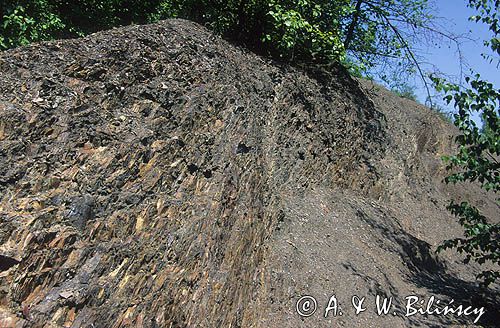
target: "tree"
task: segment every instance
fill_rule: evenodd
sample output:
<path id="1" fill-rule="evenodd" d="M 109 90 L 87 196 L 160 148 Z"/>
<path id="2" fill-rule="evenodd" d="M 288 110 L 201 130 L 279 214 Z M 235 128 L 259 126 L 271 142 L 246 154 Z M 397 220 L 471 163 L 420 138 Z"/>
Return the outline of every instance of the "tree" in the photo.
<path id="1" fill-rule="evenodd" d="M 444 158 L 448 163 L 448 169 L 456 171 L 445 179 L 446 183 L 469 182 L 478 182 L 483 189 L 494 194 L 499 205 L 500 199 L 498 195 L 500 188 L 500 89 L 496 89 L 492 84 L 482 79 L 477 73 L 473 78 L 467 77 L 468 89 L 435 77 L 433 79 L 437 89 L 446 93 L 445 100 L 449 103 L 453 102 L 458 111 L 454 116 L 454 123 L 459 129 L 461 133 L 456 139 L 459 149 L 457 154 Z M 438 251 L 454 247 L 459 253 L 465 253 L 464 263 L 472 261 L 482 264 L 488 262 L 492 263 L 497 269 L 485 270 L 478 275 L 478 279 L 482 279 L 484 284 L 488 285 L 500 277 L 499 267 L 500 263 L 500 222 L 493 222 L 489 220 L 473 205 L 466 201 L 459 203 L 452 201 L 448 208 L 459 220 L 464 229 L 464 237 L 447 240 L 438 247 Z M 500 7 L 500 0 L 469 0 L 468 6 L 475 9 L 479 14 L 469 18 L 476 22 L 480 21 L 489 25 L 493 37 L 489 40 L 485 40 L 484 44 L 490 48 L 496 58 L 500 57 L 498 14 Z M 479 128 L 471 116 L 473 112 L 479 113 L 483 123 L 483 127 Z"/>
<path id="2" fill-rule="evenodd" d="M 13 0 L 0 5 L 3 21 L 0 25 L 0 35 L 4 40 L 2 47 L 8 48 L 34 41 L 82 35 L 121 25 L 145 23 L 172 17 L 186 18 L 208 26 L 218 33 L 242 44 L 258 53 L 291 62 L 336 62 L 345 60 L 346 49 L 358 65 L 372 66 L 377 59 L 400 56 L 413 27 L 430 26 L 430 20 L 428 0 L 233 0 L 224 1 L 202 0 L 130 0 L 126 1 L 110 0 Z"/>
<path id="3" fill-rule="evenodd" d="M 58 15 L 54 13 L 53 8 L 49 2 L 45 0 L 33 0 L 35 1 L 3 2 L 0 6 L 0 14 L 2 19 L 0 22 L 0 49 L 6 49 L 22 45 L 26 45 L 34 41 L 44 40 L 48 40 L 58 36 L 67 28 Z"/>
<path id="4" fill-rule="evenodd" d="M 435 108 L 432 99 L 430 82 L 424 68 L 425 54 L 421 54 L 418 48 L 424 45 L 433 46 L 438 43 L 452 43 L 460 54 L 461 41 L 467 39 L 467 35 L 456 35 L 441 25 L 441 21 L 434 14 L 433 4 L 432 0 L 357 0 L 352 2 L 351 7 L 352 11 L 343 20 L 343 30 L 347 31 L 344 41 L 347 61 L 346 66 L 351 67 L 351 72 L 361 76 L 372 75 L 376 76 L 380 79 L 391 89 L 400 90 L 408 89 L 407 80 L 415 74 L 419 76 L 427 92 L 427 101 L 430 107 Z"/>

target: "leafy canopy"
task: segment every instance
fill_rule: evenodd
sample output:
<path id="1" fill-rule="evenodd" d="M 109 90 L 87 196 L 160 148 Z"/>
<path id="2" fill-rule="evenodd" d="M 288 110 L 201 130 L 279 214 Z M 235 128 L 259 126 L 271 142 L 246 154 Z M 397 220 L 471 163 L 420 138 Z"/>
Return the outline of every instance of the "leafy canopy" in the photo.
<path id="1" fill-rule="evenodd" d="M 121 25 L 148 23 L 171 17 L 185 18 L 204 24 L 219 34 L 237 41 L 254 51 L 280 60 L 294 62 L 344 62 L 360 72 L 365 72 L 384 58 L 404 58 L 411 27 L 424 26 L 431 18 L 428 12 L 427 0 L 232 0 L 223 1 L 203 0 L 80 0 L 13 0 L 0 4 L 0 49 L 6 49 L 38 41 L 79 36 Z"/>
<path id="2" fill-rule="evenodd" d="M 479 183 L 482 188 L 496 196 L 496 202 L 500 204 L 499 192 L 500 188 L 500 89 L 495 88 L 492 83 L 482 79 L 477 73 L 473 78 L 467 77 L 466 81 L 470 87 L 464 88 L 435 77 L 433 79 L 437 89 L 446 93 L 445 99 L 447 103 L 453 102 L 458 111 L 454 116 L 454 124 L 459 128 L 461 135 L 457 136 L 456 141 L 459 147 L 457 154 L 443 158 L 448 162 L 448 169 L 454 172 L 444 180 L 448 183 L 469 182 Z M 450 248 L 454 248 L 465 255 L 464 263 L 472 261 L 482 264 L 488 262 L 493 264 L 494 269 L 485 270 L 477 277 L 483 280 L 484 284 L 488 285 L 500 277 L 499 267 L 500 261 L 500 222 L 493 222 L 489 220 L 473 205 L 466 201 L 459 203 L 452 201 L 448 208 L 459 220 L 464 229 L 464 237 L 447 240 L 439 247 L 438 251 Z M 492 36 L 490 40 L 485 40 L 484 44 L 490 48 L 497 59 L 500 54 L 500 48 L 498 44 L 499 29 L 497 16 L 500 8 L 500 0 L 470 0 L 468 5 L 479 13 L 469 19 L 476 21 L 480 21 L 489 25 Z M 473 117 L 473 113 L 479 114 L 483 123 L 483 127 L 479 128 Z"/>

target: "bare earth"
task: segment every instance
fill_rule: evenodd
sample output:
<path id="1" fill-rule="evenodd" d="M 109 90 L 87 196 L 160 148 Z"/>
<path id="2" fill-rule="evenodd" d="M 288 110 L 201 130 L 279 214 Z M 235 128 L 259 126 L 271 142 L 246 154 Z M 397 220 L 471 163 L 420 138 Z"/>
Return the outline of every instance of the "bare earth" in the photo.
<path id="1" fill-rule="evenodd" d="M 153 25 L 119 28 L 78 39 L 37 44 L 0 53 L 0 327 L 429 327 L 472 326 L 479 312 L 460 315 L 416 314 L 407 316 L 407 296 L 419 297 L 414 308 L 424 308 L 433 295 L 443 305 L 484 310 L 475 326 L 496 326 L 500 313 L 499 285 L 480 288 L 474 278 L 481 267 L 461 264 L 460 257 L 452 251 L 436 255 L 435 248 L 444 240 L 461 234 L 460 226 L 445 208 L 451 198 L 473 200 L 489 218 L 499 219 L 500 208 L 476 186 L 446 186 L 441 182 L 446 173 L 439 156 L 453 152 L 454 128 L 427 108 L 397 96 L 370 82 L 351 79 L 341 67 L 295 69 L 266 60 L 220 39 L 201 26 L 182 20 L 169 20 Z M 390 312 L 380 315 L 376 314 L 376 298 L 392 300 Z M 301 302 L 298 309 L 308 317 L 297 314 L 297 301 L 305 295 L 316 298 L 316 311 Z M 364 312 L 355 315 L 352 298 L 363 301 Z M 333 299 L 338 307 L 324 311 Z"/>

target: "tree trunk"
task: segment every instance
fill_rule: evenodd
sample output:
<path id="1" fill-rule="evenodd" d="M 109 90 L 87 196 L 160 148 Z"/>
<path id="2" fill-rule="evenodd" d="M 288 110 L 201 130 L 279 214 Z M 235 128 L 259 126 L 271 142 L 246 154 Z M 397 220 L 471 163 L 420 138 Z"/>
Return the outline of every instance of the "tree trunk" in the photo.
<path id="1" fill-rule="evenodd" d="M 347 50 L 353 37 L 355 27 L 356 27 L 359 18 L 361 7 L 363 0 L 358 0 L 356 4 L 354 15 L 350 25 L 349 26 L 344 44 L 344 49 Z"/>

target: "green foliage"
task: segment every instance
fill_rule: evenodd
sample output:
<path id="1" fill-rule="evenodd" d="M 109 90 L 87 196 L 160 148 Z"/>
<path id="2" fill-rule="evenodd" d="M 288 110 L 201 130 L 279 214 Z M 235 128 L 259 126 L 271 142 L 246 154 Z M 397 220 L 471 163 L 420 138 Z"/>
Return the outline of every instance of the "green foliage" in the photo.
<path id="1" fill-rule="evenodd" d="M 456 85 L 444 82 L 443 80 L 435 79 L 438 91 L 443 91 L 447 93 L 445 100 L 449 103 L 453 100 L 458 111 L 454 116 L 454 123 L 462 133 L 455 139 L 459 145 L 459 153 L 455 156 L 448 158 L 450 169 L 457 167 L 464 168 L 463 172 L 452 174 L 445 181 L 455 183 L 461 181 L 478 181 L 485 190 L 498 192 L 500 188 L 500 165 L 495 156 L 500 155 L 500 138 L 498 129 L 500 124 L 499 110 L 500 102 L 500 90 L 494 88 L 492 84 L 482 80 L 477 73 L 474 80 L 466 79 L 470 84 L 471 88 L 462 90 Z M 471 116 L 472 112 L 479 112 L 486 128 L 481 130 Z"/>
<path id="2" fill-rule="evenodd" d="M 349 31 L 350 24 L 356 19 L 352 33 L 345 35 L 345 46 L 346 50 L 354 62 L 367 72 L 376 66 L 383 66 L 384 71 L 396 71 L 400 74 L 406 69 L 409 76 L 414 73 L 416 61 L 414 57 L 415 51 L 412 47 L 420 35 L 432 33 L 431 23 L 434 19 L 430 12 L 430 6 L 428 0 L 360 0 L 351 2 L 350 10 L 343 14 L 341 20 L 344 31 Z M 359 4 L 358 11 L 355 7 Z"/>
<path id="3" fill-rule="evenodd" d="M 443 91 L 447 93 L 445 100 L 449 103 L 453 101 L 458 111 L 454 116 L 454 124 L 460 129 L 461 135 L 455 137 L 460 149 L 457 154 L 453 156 L 443 157 L 448 164 L 447 169 L 456 171 L 445 179 L 445 183 L 472 182 L 479 182 L 482 188 L 496 194 L 500 191 L 500 164 L 498 160 L 500 153 L 500 135 L 499 131 L 500 119 L 500 89 L 494 89 L 492 84 L 482 80 L 478 74 L 474 80 L 467 79 L 470 84 L 471 88 L 462 90 L 456 85 L 434 78 L 438 91 Z M 464 263 L 468 263 L 471 259 L 480 264 L 488 261 L 500 266 L 500 254 L 499 241 L 500 223 L 493 224 L 487 222 L 486 218 L 472 205 L 467 202 L 456 203 L 453 200 L 447 208 L 458 218 L 460 223 L 464 228 L 464 237 L 445 241 L 438 249 L 456 248 L 459 252 L 467 254 Z M 499 278 L 499 272 L 488 270 L 478 276 L 487 285 Z M 480 129 L 472 118 L 472 112 L 478 112 L 483 120 L 484 128 Z"/>
<path id="4" fill-rule="evenodd" d="M 488 223 L 485 217 L 481 215 L 478 209 L 466 202 L 457 203 L 452 201 L 448 207 L 453 214 L 459 218 L 459 222 L 464 228 L 464 238 L 457 238 L 445 241 L 438 247 L 438 251 L 450 248 L 456 248 L 458 252 L 465 255 L 464 263 L 467 264 L 472 260 L 480 264 L 490 262 L 499 265 L 500 263 L 499 239 L 500 229 L 500 224 L 492 224 Z M 476 277 L 482 280 L 486 286 L 496 281 L 500 276 L 500 272 L 495 270 L 485 270 Z"/>
<path id="5" fill-rule="evenodd" d="M 500 55 L 500 40 L 498 36 L 500 33 L 500 22 L 499 24 L 500 12 L 499 10 L 500 6 L 500 0 L 469 0 L 468 6 L 475 9 L 478 13 L 475 15 L 470 17 L 469 20 L 477 22 L 481 22 L 488 25 L 489 29 L 493 36 L 490 40 L 484 40 L 484 45 L 492 49 L 495 53 Z"/>
<path id="6" fill-rule="evenodd" d="M 284 61 L 296 62 L 327 61 L 340 61 L 344 53 L 342 42 L 341 27 L 337 17 L 342 8 L 348 5 L 349 0 L 328 1 L 324 0 L 315 1 L 303 0 L 297 1 L 275 0 L 270 1 L 256 0 L 230 0 L 225 2 L 173 0 L 171 7 L 174 16 L 185 18 L 201 23 L 209 27 L 218 34 L 236 41 L 257 53 L 275 58 Z"/>
<path id="7" fill-rule="evenodd" d="M 393 88 L 390 90 L 400 97 L 408 99 L 415 101 L 417 101 L 417 97 L 415 93 L 415 88 L 407 84 L 403 84 L 401 85 Z"/>
<path id="8" fill-rule="evenodd" d="M 87 34 L 117 26 L 132 24 L 140 24 L 155 21 L 162 18 L 175 17 L 175 12 L 171 8 L 172 1 L 152 0 L 141 1 L 137 0 L 84 0 L 80 1 L 72 0 L 14 0 L 7 3 L 0 4 L 0 49 L 6 49 L 28 44 L 32 42 L 82 36 Z"/>
<path id="9" fill-rule="evenodd" d="M 447 94 L 444 99 L 448 104 L 452 102 L 458 111 L 454 116 L 454 123 L 459 129 L 461 134 L 455 138 L 459 148 L 457 155 L 443 157 L 448 164 L 447 168 L 454 172 L 445 179 L 446 183 L 471 182 L 479 183 L 482 188 L 494 194 L 498 203 L 500 203 L 498 195 L 500 188 L 500 90 L 495 88 L 492 84 L 481 79 L 480 75 L 476 74 L 473 79 L 467 77 L 468 88 L 463 89 L 456 85 L 435 77 L 432 78 L 437 90 Z M 500 223 L 491 223 L 480 212 L 477 208 L 466 201 L 459 203 L 452 201 L 448 207 L 452 214 L 458 217 L 460 223 L 464 229 L 464 238 L 457 238 L 446 241 L 438 247 L 438 251 L 450 248 L 456 248 L 458 252 L 465 254 L 464 263 L 472 261 L 482 264 L 488 262 L 500 266 Z M 480 11 L 481 16 L 473 16 L 474 20 L 480 20 L 490 25 L 490 29 L 493 33 L 492 41 L 497 38 L 499 33 L 496 16 L 500 5 L 500 1 L 486 0 L 468 2 L 472 7 Z M 488 285 L 500 277 L 500 271 L 496 270 L 484 270 L 477 278 L 483 280 L 484 284 Z M 483 121 L 483 128 L 478 127 L 472 117 L 472 113 L 478 113 Z M 491 10 L 492 6 L 496 8 L 495 12 Z M 494 48 L 491 43 L 486 43 Z"/>
<path id="10" fill-rule="evenodd" d="M 343 46 L 340 33 L 340 27 L 338 22 L 334 19 L 326 21 L 326 17 L 335 17 L 336 13 L 344 7 L 348 3 L 345 1 L 313 1 L 301 0 L 299 1 L 270 1 L 268 15 L 271 18 L 264 36 L 263 41 L 270 44 L 270 48 L 274 50 L 277 56 L 292 61 L 298 60 L 311 61 L 317 61 L 340 60 L 343 55 Z"/>
<path id="11" fill-rule="evenodd" d="M 58 15 L 53 12 L 51 4 L 46 0 L 37 0 L 26 2 L 19 2 L 8 7 L 0 6 L 1 11 L 6 13 L 2 18 L 0 25 L 0 49 L 5 49 L 28 44 L 34 41 L 49 40 L 55 36 L 60 34 L 66 27 Z"/>
<path id="12" fill-rule="evenodd" d="M 59 38 L 75 37 L 122 25 L 147 23 L 173 17 L 185 18 L 206 25 L 218 34 L 236 41 L 257 53 L 290 62 L 350 62 L 351 71 L 364 75 L 383 58 L 405 57 L 405 41 L 399 33 L 399 28 L 423 24 L 429 17 L 426 12 L 427 0 L 266 0 L 231 0 L 223 1 L 201 0 L 65 0 L 14 0 L 0 5 L 0 48 L 5 49 L 27 44 L 31 42 Z"/>

